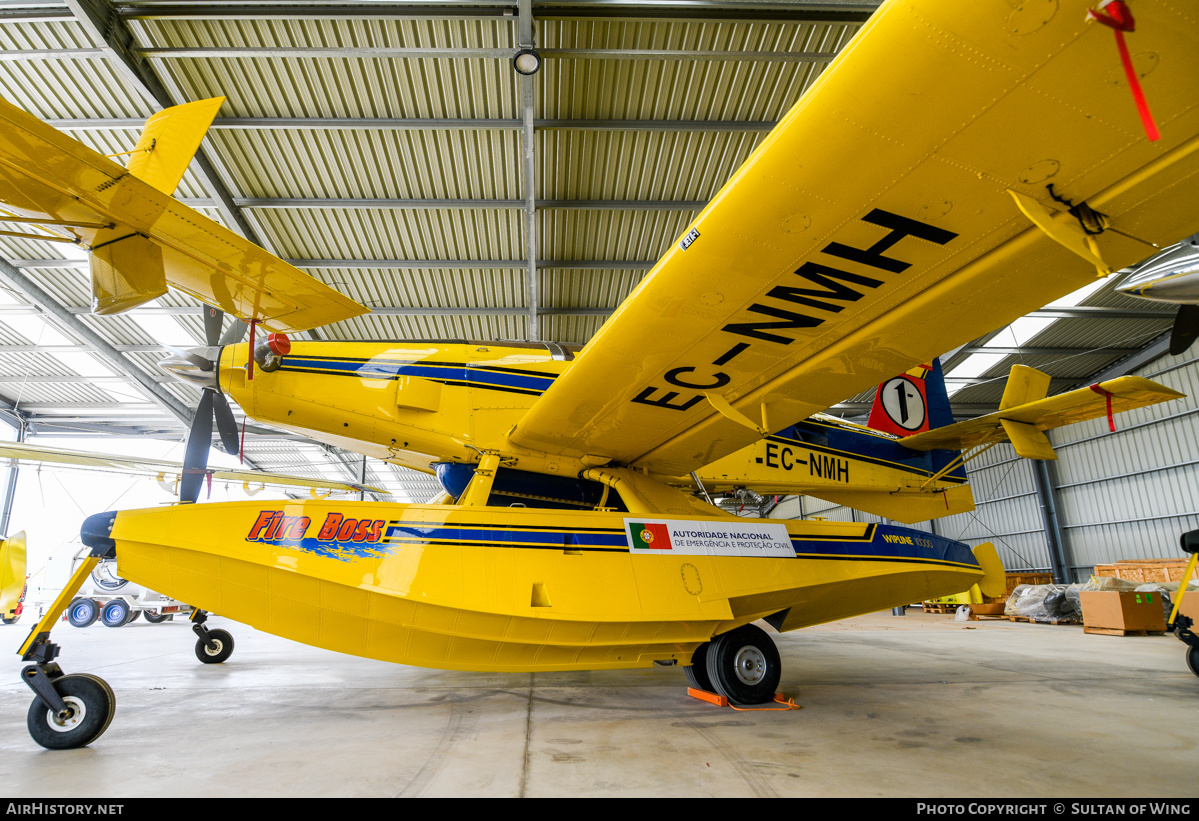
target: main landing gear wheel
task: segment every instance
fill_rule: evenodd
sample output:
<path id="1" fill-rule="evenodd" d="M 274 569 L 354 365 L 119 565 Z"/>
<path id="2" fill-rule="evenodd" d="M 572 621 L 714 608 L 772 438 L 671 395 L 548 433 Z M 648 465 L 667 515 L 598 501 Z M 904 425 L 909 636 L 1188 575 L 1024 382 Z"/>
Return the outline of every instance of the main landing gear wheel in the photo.
<path id="1" fill-rule="evenodd" d="M 1186 655 L 1186 662 L 1189 669 L 1194 675 L 1199 676 L 1199 646 L 1189 646 Z"/>
<path id="2" fill-rule="evenodd" d="M 27 725 L 31 737 L 44 748 L 57 750 L 83 747 L 95 741 L 108 727 L 115 712 L 115 697 L 109 685 L 98 677 L 87 674 L 74 674 L 60 677 L 53 681 L 53 686 L 67 707 L 64 715 L 56 715 L 40 697 L 35 697 L 28 710 Z"/>
<path id="3" fill-rule="evenodd" d="M 234 641 L 230 633 L 224 630 L 207 630 L 208 642 L 201 638 L 196 643 L 195 650 L 197 658 L 202 662 L 208 664 L 214 664 L 221 663 L 230 657 L 234 649 Z"/>
<path id="4" fill-rule="evenodd" d="M 89 626 L 95 622 L 99 616 L 100 609 L 98 604 L 93 600 L 85 598 L 78 598 L 72 601 L 67 612 L 69 622 L 72 626 L 82 628 Z"/>
<path id="5" fill-rule="evenodd" d="M 707 672 L 716 693 L 729 698 L 732 703 L 747 705 L 759 704 L 773 701 L 781 676 L 781 659 L 773 642 L 763 630 L 751 623 L 714 638 L 710 643 L 707 655 Z"/>
<path id="6" fill-rule="evenodd" d="M 132 621 L 132 613 L 127 603 L 122 599 L 116 599 L 105 604 L 102 609 L 100 618 L 104 625 L 108 627 L 121 627 Z"/>
<path id="7" fill-rule="evenodd" d="M 707 672 L 707 659 L 710 642 L 704 642 L 693 653 L 691 666 L 684 667 L 684 672 L 689 685 L 695 689 L 712 692 L 714 688 Z"/>
<path id="8" fill-rule="evenodd" d="M 170 618 L 170 614 L 160 614 L 156 611 L 148 610 L 144 612 L 144 617 L 147 622 L 155 624 L 161 623 L 166 621 Z"/>

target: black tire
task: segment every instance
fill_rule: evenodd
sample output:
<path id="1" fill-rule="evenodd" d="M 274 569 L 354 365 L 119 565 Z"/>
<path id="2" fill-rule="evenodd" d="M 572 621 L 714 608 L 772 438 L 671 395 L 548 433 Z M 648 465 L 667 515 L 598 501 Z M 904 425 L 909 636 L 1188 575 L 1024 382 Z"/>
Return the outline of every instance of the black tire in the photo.
<path id="1" fill-rule="evenodd" d="M 11 617 L 0 617 L 4 625 L 10 625 L 15 623 L 19 620 L 20 616 L 15 616 Z"/>
<path id="2" fill-rule="evenodd" d="M 71 602 L 67 610 L 68 620 L 72 626 L 80 628 L 88 627 L 96 621 L 99 616 L 100 610 L 98 603 L 93 600 L 85 598 L 77 598 Z"/>
<path id="3" fill-rule="evenodd" d="M 234 649 L 233 637 L 225 630 L 208 630 L 209 639 L 218 646 L 214 649 L 210 649 L 202 639 L 198 639 L 195 648 L 197 659 L 206 664 L 213 664 L 222 663 L 230 657 Z"/>
<path id="4" fill-rule="evenodd" d="M 1186 655 L 1186 662 L 1189 669 L 1194 675 L 1199 676 L 1199 647 L 1195 646 L 1189 646 Z"/>
<path id="5" fill-rule="evenodd" d="M 131 623 L 137 620 L 142 611 L 132 610 L 130 616 L 127 623 Z"/>
<path id="6" fill-rule="evenodd" d="M 773 642 L 763 630 L 751 623 L 714 638 L 710 643 L 707 659 L 707 672 L 716 692 L 727 697 L 735 704 L 748 705 L 772 702 L 781 677 L 781 659 Z"/>
<path id="7" fill-rule="evenodd" d="M 100 618 L 103 624 L 108 627 L 121 627 L 132 620 L 132 612 L 127 603 L 122 599 L 115 599 L 104 604 L 101 610 Z"/>
<path id="8" fill-rule="evenodd" d="M 710 642 L 704 642 L 693 653 L 691 666 L 684 667 L 684 672 L 689 685 L 693 688 L 713 693 L 713 686 L 707 672 L 707 659 Z"/>
<path id="9" fill-rule="evenodd" d="M 44 748 L 55 750 L 79 748 L 92 743 L 107 729 L 115 712 L 115 697 L 110 687 L 100 678 L 86 674 L 75 674 L 57 678 L 53 683 L 54 688 L 74 713 L 64 722 L 60 722 L 39 696 L 34 698 L 27 715 L 27 727 L 32 739 Z"/>
<path id="10" fill-rule="evenodd" d="M 145 620 L 150 623 L 155 624 L 161 623 L 166 621 L 170 618 L 170 614 L 160 614 L 156 611 L 152 610 L 147 610 L 143 612 Z"/>

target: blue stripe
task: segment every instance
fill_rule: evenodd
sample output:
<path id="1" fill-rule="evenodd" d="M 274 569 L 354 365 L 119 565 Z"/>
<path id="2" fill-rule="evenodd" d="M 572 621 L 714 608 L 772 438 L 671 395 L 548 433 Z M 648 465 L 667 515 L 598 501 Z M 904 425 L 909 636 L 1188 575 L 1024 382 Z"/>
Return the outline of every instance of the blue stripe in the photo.
<path id="1" fill-rule="evenodd" d="M 921 531 L 888 525 L 881 525 L 875 528 L 874 538 L 869 542 L 820 541 L 792 538 L 792 544 L 798 554 L 826 556 L 830 558 L 860 557 L 883 560 L 894 559 L 913 561 L 946 562 L 978 568 L 978 562 L 971 551 L 965 544 Z"/>
<path id="2" fill-rule="evenodd" d="M 628 542 L 624 533 L 596 533 L 565 530 L 527 531 L 480 527 L 470 528 L 398 523 L 389 526 L 382 543 L 365 543 L 322 541 L 308 537 L 297 542 L 273 540 L 259 542 L 298 549 L 321 556 L 347 562 L 362 558 L 378 558 L 392 553 L 409 541 L 458 543 L 468 545 L 508 544 L 514 547 L 547 545 L 557 548 L 628 550 Z M 874 528 L 874 538 L 868 542 L 790 538 L 799 558 L 819 557 L 834 560 L 869 559 L 948 563 L 978 568 L 978 563 L 967 545 L 920 531 L 900 527 L 879 525 Z"/>
<path id="3" fill-rule="evenodd" d="M 626 536 L 621 533 L 590 533 L 566 531 L 524 531 L 482 528 L 474 529 L 399 524 L 389 526 L 385 538 L 413 538 L 425 541 L 442 541 L 472 543 L 550 544 L 555 546 L 587 548 L 603 547 L 628 549 Z"/>
<path id="4" fill-rule="evenodd" d="M 315 369 L 340 372 L 365 378 L 395 378 L 399 376 L 413 376 L 431 379 L 456 381 L 482 385 L 538 391 L 544 391 L 553 383 L 554 377 L 497 372 L 457 365 L 427 364 L 409 364 L 380 360 L 358 361 L 346 361 L 301 357 L 285 357 L 284 369 L 292 368 Z"/>

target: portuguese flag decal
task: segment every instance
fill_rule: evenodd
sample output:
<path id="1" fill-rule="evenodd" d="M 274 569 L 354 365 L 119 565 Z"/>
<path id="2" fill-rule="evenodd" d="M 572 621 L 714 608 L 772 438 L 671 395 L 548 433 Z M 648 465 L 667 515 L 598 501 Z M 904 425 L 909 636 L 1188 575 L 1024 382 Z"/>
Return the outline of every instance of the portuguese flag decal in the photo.
<path id="1" fill-rule="evenodd" d="M 630 529 L 634 549 L 671 550 L 672 546 L 670 539 L 668 525 L 661 523 L 639 523 L 631 522 Z"/>

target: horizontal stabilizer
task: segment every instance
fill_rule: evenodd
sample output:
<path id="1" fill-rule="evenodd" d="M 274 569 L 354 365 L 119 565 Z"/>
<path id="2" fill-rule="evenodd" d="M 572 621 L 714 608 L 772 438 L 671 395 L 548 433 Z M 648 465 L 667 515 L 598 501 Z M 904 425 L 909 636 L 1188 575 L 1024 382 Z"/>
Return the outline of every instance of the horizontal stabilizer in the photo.
<path id="1" fill-rule="evenodd" d="M 1000 422 L 1007 437 L 1014 447 L 1018 455 L 1023 458 L 1043 460 L 1056 460 L 1056 455 L 1045 433 L 1038 429 L 1035 425 L 1001 418 Z"/>
<path id="2" fill-rule="evenodd" d="M 1096 385 L 1079 389 L 1056 396 L 1023 403 L 980 417 L 900 439 L 902 446 L 919 451 L 942 449 L 966 449 L 1001 441 L 1012 441 L 1021 457 L 1039 459 L 1055 458 L 1043 431 L 1184 397 L 1181 393 L 1142 377 L 1125 376 Z M 1032 396 L 1039 389 L 1027 374 L 1021 374 L 1023 386 L 1017 392 Z M 1004 391 L 1006 400 L 1010 391 Z"/>

